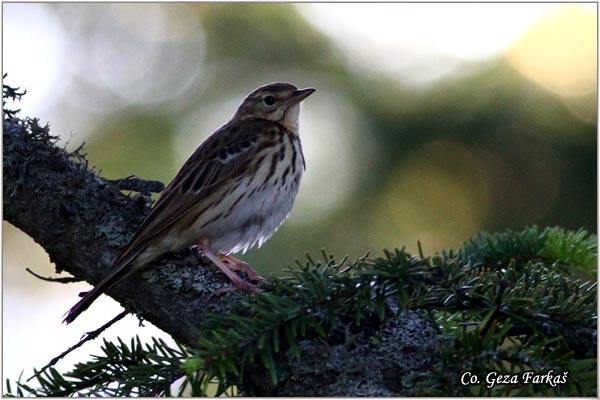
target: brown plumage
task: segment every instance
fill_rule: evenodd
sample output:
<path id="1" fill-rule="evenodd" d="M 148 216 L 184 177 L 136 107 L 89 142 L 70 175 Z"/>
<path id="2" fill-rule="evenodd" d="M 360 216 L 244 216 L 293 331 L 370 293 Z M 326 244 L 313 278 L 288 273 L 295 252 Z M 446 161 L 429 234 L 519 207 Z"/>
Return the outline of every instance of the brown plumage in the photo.
<path id="1" fill-rule="evenodd" d="M 63 321 L 70 323 L 107 289 L 150 262 L 169 252 L 176 252 L 194 245 L 226 274 L 238 289 L 253 289 L 254 285 L 242 280 L 232 269 L 245 271 L 252 280 L 264 279 L 247 265 L 229 255 L 264 243 L 287 217 L 291 211 L 305 166 L 298 130 L 298 117 L 300 102 L 315 91 L 311 88 L 299 90 L 291 84 L 275 83 L 257 89 L 246 97 L 231 120 L 219 129 L 200 145 L 185 163 L 141 224 L 133 238 L 114 262 L 110 274 L 70 309 Z"/>

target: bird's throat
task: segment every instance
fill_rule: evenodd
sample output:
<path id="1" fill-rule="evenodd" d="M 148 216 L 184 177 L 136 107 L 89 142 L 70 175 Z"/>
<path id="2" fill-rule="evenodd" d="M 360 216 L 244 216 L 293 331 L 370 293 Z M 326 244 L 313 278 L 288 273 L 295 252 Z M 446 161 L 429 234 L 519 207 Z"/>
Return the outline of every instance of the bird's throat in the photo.
<path id="1" fill-rule="evenodd" d="M 282 121 L 281 122 L 284 127 L 297 136 L 299 132 L 299 118 L 300 104 L 296 104 L 288 108 L 289 109 L 285 113 Z"/>

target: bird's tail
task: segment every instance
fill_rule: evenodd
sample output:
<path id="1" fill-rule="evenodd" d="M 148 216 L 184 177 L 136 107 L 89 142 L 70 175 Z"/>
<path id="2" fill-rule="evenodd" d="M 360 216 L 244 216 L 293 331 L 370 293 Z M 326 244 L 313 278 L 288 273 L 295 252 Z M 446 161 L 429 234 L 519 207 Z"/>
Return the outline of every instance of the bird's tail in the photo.
<path id="1" fill-rule="evenodd" d="M 114 268 L 112 272 L 90 291 L 86 293 L 82 299 L 77 303 L 67 312 L 63 322 L 64 323 L 68 324 L 72 322 L 84 311 L 102 294 L 109 288 L 126 277 L 135 270 L 131 264 L 128 262 Z"/>

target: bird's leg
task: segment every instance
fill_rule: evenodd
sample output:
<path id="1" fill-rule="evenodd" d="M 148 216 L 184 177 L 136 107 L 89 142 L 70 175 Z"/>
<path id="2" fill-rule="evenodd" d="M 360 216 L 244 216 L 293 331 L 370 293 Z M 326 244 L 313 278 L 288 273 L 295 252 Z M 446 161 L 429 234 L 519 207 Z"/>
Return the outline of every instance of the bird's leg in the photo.
<path id="1" fill-rule="evenodd" d="M 252 280 L 256 282 L 269 282 L 268 278 L 262 276 L 257 272 L 247 263 L 232 256 L 225 254 L 219 254 L 220 257 L 226 261 L 231 269 L 243 272 Z"/>
<path id="2" fill-rule="evenodd" d="M 228 265 L 224 264 L 222 260 L 205 245 L 200 243 L 198 246 L 198 250 L 203 254 L 219 268 L 222 272 L 226 274 L 238 290 L 259 291 L 254 284 L 245 281 L 238 276 Z"/>

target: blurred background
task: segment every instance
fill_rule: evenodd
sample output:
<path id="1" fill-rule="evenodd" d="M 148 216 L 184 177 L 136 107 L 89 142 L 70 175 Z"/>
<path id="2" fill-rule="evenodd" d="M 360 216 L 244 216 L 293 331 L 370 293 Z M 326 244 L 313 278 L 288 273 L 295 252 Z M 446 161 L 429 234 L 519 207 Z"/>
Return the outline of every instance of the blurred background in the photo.
<path id="1" fill-rule="evenodd" d="M 20 113 L 49 122 L 53 131 L 70 150 L 85 142 L 89 160 L 107 179 L 133 175 L 168 182 L 197 145 L 231 117 L 243 97 L 256 87 L 276 80 L 319 89 L 302 106 L 300 127 L 307 167 L 293 214 L 269 242 L 241 257 L 265 275 L 279 273 L 307 251 L 317 256 L 322 248 L 338 256 L 380 255 L 383 248 L 406 247 L 415 253 L 419 239 L 426 254 L 454 247 L 481 230 L 520 229 L 531 224 L 597 231 L 597 4 L 334 4 L 217 3 L 155 4 L 28 4 L 4 3 L 3 8 L 3 72 L 9 74 L 4 83 L 28 89 Z M 49 277 L 54 271 L 44 251 L 18 229 L 3 221 L 3 378 L 16 379 L 23 369 L 26 377 L 78 340 L 83 333 L 99 327 L 121 310 L 113 300 L 103 297 L 71 327 L 60 325 L 61 317 L 89 284 L 63 285 L 42 282 L 25 272 L 25 266 Z M 131 315 L 111 329 L 104 337 L 167 336 L 146 322 L 143 329 Z M 57 364 L 61 370 L 97 351 L 98 339 Z"/>

